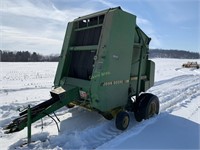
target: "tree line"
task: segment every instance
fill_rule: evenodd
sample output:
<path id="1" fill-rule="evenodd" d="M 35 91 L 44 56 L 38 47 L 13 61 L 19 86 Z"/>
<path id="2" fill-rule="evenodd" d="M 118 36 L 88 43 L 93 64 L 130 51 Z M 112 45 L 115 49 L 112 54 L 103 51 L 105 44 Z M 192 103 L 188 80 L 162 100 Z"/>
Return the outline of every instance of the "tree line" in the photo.
<path id="1" fill-rule="evenodd" d="M 187 59 L 199 59 L 200 57 L 200 53 L 187 51 L 181 50 L 171 50 L 155 49 L 150 49 L 149 56 L 151 58 L 172 58 Z"/>
<path id="2" fill-rule="evenodd" d="M 46 56 L 39 54 L 35 52 L 32 52 L 32 53 L 28 51 L 4 51 L 0 50 L 0 61 L 3 62 L 41 62 L 45 61 L 50 62 L 57 62 L 59 59 L 59 55 L 50 55 Z"/>
<path id="3" fill-rule="evenodd" d="M 36 52 L 22 51 L 10 51 L 0 50 L 0 61 L 3 62 L 44 62 L 42 61 L 51 62 L 55 62 L 59 61 L 59 56 L 58 54 L 54 55 L 49 55 L 45 56 L 37 53 Z M 150 49 L 149 53 L 149 57 L 152 58 L 171 58 L 188 59 L 200 59 L 200 53 L 187 51 L 181 50 L 172 50 L 154 49 Z"/>

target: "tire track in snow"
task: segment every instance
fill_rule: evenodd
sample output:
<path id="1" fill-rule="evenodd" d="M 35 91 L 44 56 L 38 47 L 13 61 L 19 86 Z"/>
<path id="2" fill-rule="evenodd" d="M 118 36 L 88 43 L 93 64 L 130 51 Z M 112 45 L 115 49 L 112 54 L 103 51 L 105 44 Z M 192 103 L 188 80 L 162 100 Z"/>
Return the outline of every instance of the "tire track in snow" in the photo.
<path id="1" fill-rule="evenodd" d="M 175 109 L 181 108 L 180 107 L 181 103 L 189 103 L 195 97 L 199 96 L 200 94 L 200 77 L 199 75 L 195 76 L 191 75 L 184 76 L 178 77 L 178 81 L 177 79 L 176 81 L 177 77 L 172 79 L 168 80 L 168 82 L 164 82 L 157 87 L 158 86 L 153 87 L 148 91 L 151 92 L 158 96 L 160 101 L 160 112 L 165 112 L 163 111 L 171 112 Z"/>

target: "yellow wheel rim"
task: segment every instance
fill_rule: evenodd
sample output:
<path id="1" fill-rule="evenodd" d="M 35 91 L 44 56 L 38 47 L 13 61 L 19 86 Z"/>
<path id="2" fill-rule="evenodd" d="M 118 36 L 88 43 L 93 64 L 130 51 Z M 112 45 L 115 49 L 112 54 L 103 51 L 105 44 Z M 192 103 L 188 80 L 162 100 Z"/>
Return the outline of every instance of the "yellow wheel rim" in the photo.
<path id="1" fill-rule="evenodd" d="M 148 116 L 149 118 L 153 116 L 156 112 L 156 103 L 154 102 L 152 102 L 149 107 L 148 114 Z"/>
<path id="2" fill-rule="evenodd" d="M 127 127 L 129 123 L 129 119 L 127 115 L 123 120 L 123 127 L 126 128 L 127 128 Z"/>

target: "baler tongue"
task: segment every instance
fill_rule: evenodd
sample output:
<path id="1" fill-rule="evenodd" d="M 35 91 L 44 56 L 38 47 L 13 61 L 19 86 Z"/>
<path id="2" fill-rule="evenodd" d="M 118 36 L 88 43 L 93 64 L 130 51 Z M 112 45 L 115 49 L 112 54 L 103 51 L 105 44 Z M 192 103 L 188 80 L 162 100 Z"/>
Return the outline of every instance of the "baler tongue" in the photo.
<path id="1" fill-rule="evenodd" d="M 37 105 L 31 108 L 30 107 L 30 106 L 19 114 L 19 117 L 15 119 L 9 124 L 2 129 L 6 131 L 4 132 L 7 134 L 15 132 L 20 131 L 26 127 L 27 125 L 28 127 L 28 121 L 30 124 L 42 118 L 47 115 L 53 119 L 50 115 L 52 113 L 54 113 L 55 116 L 54 110 L 55 111 L 66 105 L 70 103 L 69 99 L 70 100 L 72 100 L 78 96 L 78 90 L 77 88 L 73 88 L 66 92 L 63 88 L 59 87 L 51 91 L 51 94 L 52 98 Z M 61 97 L 62 95 L 62 99 Z"/>
<path id="2" fill-rule="evenodd" d="M 18 123 L 19 121 L 18 120 L 22 119 L 20 118 L 22 117 L 18 118 L 14 120 L 9 124 L 5 127 L 2 129 L 6 131 L 3 133 L 7 134 L 19 131 L 18 128 Z"/>
<path id="3" fill-rule="evenodd" d="M 20 127 L 22 124 L 26 124 L 28 119 L 28 108 L 19 114 L 20 116 L 14 120 L 9 124 L 5 127 L 2 129 L 6 130 L 5 132 L 6 134 L 16 132 L 22 130 Z M 57 100 L 53 98 L 50 99 L 35 106 L 31 108 L 30 107 L 31 113 L 31 118 L 35 117 L 37 115 L 58 101 L 58 98 Z"/>

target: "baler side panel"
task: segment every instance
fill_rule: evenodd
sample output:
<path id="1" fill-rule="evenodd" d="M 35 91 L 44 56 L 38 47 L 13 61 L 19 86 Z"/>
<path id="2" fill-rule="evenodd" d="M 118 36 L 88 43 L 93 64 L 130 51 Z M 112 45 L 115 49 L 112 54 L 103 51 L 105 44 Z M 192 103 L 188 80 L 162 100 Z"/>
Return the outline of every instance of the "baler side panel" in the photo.
<path id="1" fill-rule="evenodd" d="M 103 111 L 107 111 L 120 106 L 125 106 L 127 102 L 128 98 L 128 90 L 129 86 L 130 72 L 132 56 L 132 52 L 134 41 L 134 36 L 135 32 L 132 30 L 135 26 L 136 17 L 119 9 L 117 9 L 110 12 L 106 15 L 106 21 L 105 19 L 106 24 L 102 27 L 104 28 L 102 35 L 101 47 L 104 49 L 100 49 L 99 56 L 97 57 L 101 59 L 101 70 L 99 70 L 100 74 L 98 89 L 96 92 L 98 93 L 98 100 L 93 102 L 93 106 L 99 110 Z"/>
<path id="2" fill-rule="evenodd" d="M 149 71 L 150 67 L 148 58 L 149 46 L 150 39 L 138 26 L 134 29 L 137 31 L 135 35 L 135 39 L 134 43 L 132 61 L 131 74 L 131 78 L 130 82 L 131 86 L 130 85 L 131 91 L 130 95 L 136 95 L 141 92 L 144 92 L 152 86 L 152 82 L 155 80 L 152 81 L 152 78 L 149 77 Z M 139 64 L 141 60 L 141 66 L 139 71 Z M 155 71 L 153 70 L 152 70 L 150 74 L 151 74 Z M 138 78 L 138 73 L 140 77 L 140 79 L 138 79 Z M 139 82 L 138 86 L 137 88 L 137 84 Z M 154 69 L 153 67 L 151 68 Z M 143 56 L 140 56 L 141 55 Z"/>

